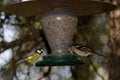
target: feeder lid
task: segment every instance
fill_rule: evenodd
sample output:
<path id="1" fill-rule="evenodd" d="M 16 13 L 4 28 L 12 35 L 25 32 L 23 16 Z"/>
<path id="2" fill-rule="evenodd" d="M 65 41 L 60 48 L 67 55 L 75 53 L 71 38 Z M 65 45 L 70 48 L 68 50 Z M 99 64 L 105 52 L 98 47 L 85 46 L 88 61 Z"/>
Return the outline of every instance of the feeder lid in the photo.
<path id="1" fill-rule="evenodd" d="M 80 65 L 84 64 L 85 61 L 81 58 L 81 60 L 79 57 L 79 59 L 74 55 L 48 55 L 50 56 L 45 56 L 43 60 L 42 61 L 38 61 L 35 66 L 39 67 L 42 66 L 59 66 L 72 65 Z"/>
<path id="2" fill-rule="evenodd" d="M 3 11 L 8 13 L 13 14 L 19 15 L 27 17 L 28 16 L 39 16 L 37 15 L 41 16 L 45 13 L 56 8 L 61 8 L 66 9 L 74 13 L 79 16 L 86 15 L 96 14 L 110 11 L 116 8 L 116 6 L 110 3 L 105 2 L 101 1 L 84 0 L 35 0 L 33 1 L 28 1 L 17 3 L 11 4 L 6 6 L 0 7 L 0 11 Z"/>

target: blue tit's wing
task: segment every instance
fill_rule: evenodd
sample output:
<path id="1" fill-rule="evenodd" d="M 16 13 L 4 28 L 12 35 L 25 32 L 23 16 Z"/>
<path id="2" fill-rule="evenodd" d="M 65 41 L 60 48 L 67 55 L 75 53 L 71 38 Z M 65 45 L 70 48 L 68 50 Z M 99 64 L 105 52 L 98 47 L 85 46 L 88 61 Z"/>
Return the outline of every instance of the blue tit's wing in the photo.
<path id="1" fill-rule="evenodd" d="M 24 56 L 26 57 L 31 56 L 36 53 L 34 52 L 36 51 L 32 51 L 32 52 L 26 55 Z"/>
<path id="2" fill-rule="evenodd" d="M 27 56 L 31 56 L 36 52 L 32 52 L 26 55 L 25 56 L 24 58 L 16 62 L 16 64 L 17 64 L 21 63 L 25 61 L 25 58 L 29 57 Z"/>

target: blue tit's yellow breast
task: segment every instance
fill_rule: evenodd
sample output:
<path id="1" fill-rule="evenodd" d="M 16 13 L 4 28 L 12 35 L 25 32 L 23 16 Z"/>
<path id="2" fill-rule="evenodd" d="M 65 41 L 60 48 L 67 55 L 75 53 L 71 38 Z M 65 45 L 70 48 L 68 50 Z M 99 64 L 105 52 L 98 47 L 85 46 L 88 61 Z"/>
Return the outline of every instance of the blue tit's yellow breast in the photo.
<path id="1" fill-rule="evenodd" d="M 40 54 L 36 53 L 35 54 L 26 58 L 25 61 L 30 62 L 35 62 L 40 56 Z"/>

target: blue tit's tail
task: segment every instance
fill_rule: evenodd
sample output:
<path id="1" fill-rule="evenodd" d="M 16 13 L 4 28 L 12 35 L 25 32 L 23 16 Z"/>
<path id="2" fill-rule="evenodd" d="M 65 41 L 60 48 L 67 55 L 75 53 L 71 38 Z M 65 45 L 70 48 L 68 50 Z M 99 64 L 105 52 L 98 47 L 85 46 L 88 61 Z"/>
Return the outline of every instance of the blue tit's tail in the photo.
<path id="1" fill-rule="evenodd" d="M 17 64 L 21 63 L 25 61 L 25 59 L 23 59 L 16 62 L 16 64 Z"/>

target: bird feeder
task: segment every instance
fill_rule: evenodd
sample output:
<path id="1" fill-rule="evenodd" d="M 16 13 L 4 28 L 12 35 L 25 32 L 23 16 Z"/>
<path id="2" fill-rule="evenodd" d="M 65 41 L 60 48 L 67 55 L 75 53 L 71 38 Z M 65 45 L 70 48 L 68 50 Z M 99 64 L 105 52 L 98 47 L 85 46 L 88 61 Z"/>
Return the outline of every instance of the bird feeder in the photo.
<path id="1" fill-rule="evenodd" d="M 97 14 L 101 13 L 108 12 L 116 8 L 116 6 L 110 3 L 103 2 L 101 1 L 83 0 L 36 0 L 32 1 L 29 1 L 17 3 L 1 7 L 0 10 L 9 13 L 19 15 L 27 17 L 28 16 L 41 16 L 40 22 L 41 22 L 43 29 L 44 32 L 48 42 L 51 48 L 52 53 L 49 55 L 45 56 L 43 61 L 40 61 L 36 63 L 36 66 L 53 66 L 70 65 L 76 65 L 83 64 L 83 60 L 79 59 L 75 56 L 73 55 L 69 55 L 67 52 L 68 46 L 69 48 L 72 43 L 72 39 L 75 32 L 78 20 L 77 16 L 90 15 Z"/>

